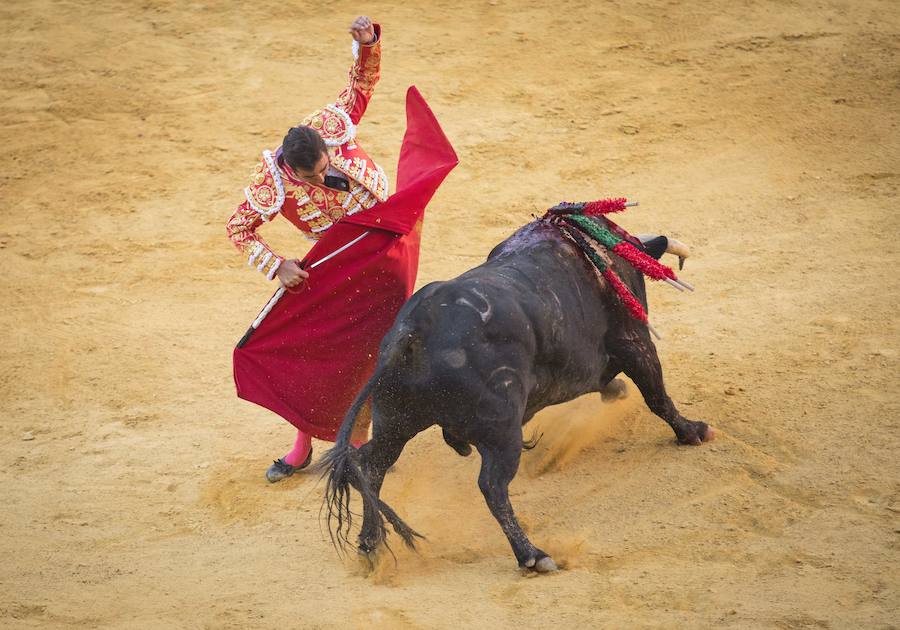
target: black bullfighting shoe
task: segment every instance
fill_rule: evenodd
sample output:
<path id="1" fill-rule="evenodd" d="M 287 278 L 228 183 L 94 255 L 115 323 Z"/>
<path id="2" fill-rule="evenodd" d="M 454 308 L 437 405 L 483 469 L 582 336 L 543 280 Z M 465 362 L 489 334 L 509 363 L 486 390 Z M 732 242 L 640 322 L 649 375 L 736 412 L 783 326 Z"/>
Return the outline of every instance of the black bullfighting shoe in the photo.
<path id="1" fill-rule="evenodd" d="M 312 447 L 307 457 L 303 463 L 298 466 L 293 466 L 286 463 L 282 458 L 276 459 L 266 472 L 266 478 L 270 483 L 274 483 L 293 475 L 296 472 L 309 466 L 312 458 Z"/>

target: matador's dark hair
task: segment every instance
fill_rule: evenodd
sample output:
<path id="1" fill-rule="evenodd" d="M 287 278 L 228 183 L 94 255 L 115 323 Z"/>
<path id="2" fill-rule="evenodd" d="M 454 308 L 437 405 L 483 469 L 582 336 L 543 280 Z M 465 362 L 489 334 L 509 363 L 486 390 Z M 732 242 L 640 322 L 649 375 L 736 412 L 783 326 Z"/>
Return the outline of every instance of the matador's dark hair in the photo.
<path id="1" fill-rule="evenodd" d="M 290 129 L 284 138 L 282 145 L 282 154 L 287 165 L 294 169 L 300 169 L 308 171 L 314 169 L 322 154 L 327 152 L 326 146 L 320 134 L 311 127 L 301 125 Z"/>

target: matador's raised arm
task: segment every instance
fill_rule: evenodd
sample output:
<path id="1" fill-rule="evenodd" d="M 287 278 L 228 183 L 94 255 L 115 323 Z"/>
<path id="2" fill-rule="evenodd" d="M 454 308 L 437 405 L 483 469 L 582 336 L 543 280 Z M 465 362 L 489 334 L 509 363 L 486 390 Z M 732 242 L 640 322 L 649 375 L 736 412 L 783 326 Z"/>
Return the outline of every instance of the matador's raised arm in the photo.
<path id="1" fill-rule="evenodd" d="M 334 104 L 349 115 L 353 124 L 358 124 L 366 109 L 380 75 L 381 45 L 381 27 L 377 24 L 373 24 L 375 40 L 367 44 L 362 44 L 354 39 L 353 46 L 354 62 L 349 71 L 349 78 L 347 87 L 341 92 Z"/>

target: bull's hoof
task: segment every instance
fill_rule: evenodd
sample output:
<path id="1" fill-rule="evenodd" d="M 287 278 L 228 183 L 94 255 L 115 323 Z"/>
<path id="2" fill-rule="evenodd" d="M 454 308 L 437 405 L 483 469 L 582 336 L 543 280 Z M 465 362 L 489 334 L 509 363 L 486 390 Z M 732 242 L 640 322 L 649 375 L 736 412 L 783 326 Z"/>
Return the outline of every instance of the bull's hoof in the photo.
<path id="1" fill-rule="evenodd" d="M 546 556 L 537 561 L 534 567 L 534 570 L 540 573 L 547 573 L 559 570 L 556 564 L 550 556 Z"/>
<path id="2" fill-rule="evenodd" d="M 529 558 L 523 565 L 524 567 L 538 573 L 549 573 L 558 570 L 558 567 L 551 557 L 546 555 L 539 558 Z"/>
<path id="3" fill-rule="evenodd" d="M 361 544 L 357 547 L 357 557 L 362 568 L 367 572 L 373 571 L 376 565 L 378 554 L 376 550 L 370 549 L 367 545 Z"/>
<path id="4" fill-rule="evenodd" d="M 677 435 L 677 439 L 680 444 L 691 445 L 699 445 L 704 442 L 712 441 L 715 437 L 715 429 L 703 422 L 687 421 L 686 425 Z"/>

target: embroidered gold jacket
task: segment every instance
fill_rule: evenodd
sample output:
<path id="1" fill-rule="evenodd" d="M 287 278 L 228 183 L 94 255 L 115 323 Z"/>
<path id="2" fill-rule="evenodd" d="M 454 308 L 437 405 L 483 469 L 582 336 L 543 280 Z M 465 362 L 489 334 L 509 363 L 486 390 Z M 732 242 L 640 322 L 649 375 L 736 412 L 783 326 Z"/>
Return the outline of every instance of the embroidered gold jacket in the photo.
<path id="1" fill-rule="evenodd" d="M 249 186 L 244 189 L 245 199 L 227 222 L 227 236 L 248 258 L 248 263 L 272 279 L 284 258 L 273 252 L 257 232 L 258 227 L 280 213 L 311 239 L 316 240 L 326 230 L 343 217 L 372 207 L 375 203 L 385 201 L 389 195 L 387 178 L 381 167 L 376 164 L 356 142 L 356 127 L 364 113 L 380 75 L 381 27 L 375 24 L 376 40 L 372 44 L 360 46 L 356 41 L 353 46 L 354 62 L 350 70 L 348 84 L 334 103 L 314 112 L 300 123 L 314 128 L 321 134 L 328 150 L 330 166 L 344 174 L 350 182 L 350 191 L 342 191 L 296 179 L 279 158 L 279 152 L 262 151 L 262 159 L 251 176 Z"/>

